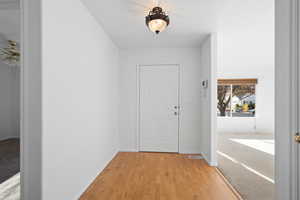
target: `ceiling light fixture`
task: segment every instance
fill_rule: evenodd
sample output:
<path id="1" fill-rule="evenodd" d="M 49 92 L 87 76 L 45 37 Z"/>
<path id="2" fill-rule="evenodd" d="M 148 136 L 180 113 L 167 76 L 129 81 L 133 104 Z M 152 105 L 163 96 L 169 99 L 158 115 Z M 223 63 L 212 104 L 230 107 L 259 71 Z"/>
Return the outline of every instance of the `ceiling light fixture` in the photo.
<path id="1" fill-rule="evenodd" d="M 154 7 L 149 13 L 147 17 L 146 15 L 146 24 L 151 31 L 157 33 L 155 34 L 159 34 L 161 32 L 169 25 L 170 21 L 169 16 L 165 13 L 161 7 Z"/>

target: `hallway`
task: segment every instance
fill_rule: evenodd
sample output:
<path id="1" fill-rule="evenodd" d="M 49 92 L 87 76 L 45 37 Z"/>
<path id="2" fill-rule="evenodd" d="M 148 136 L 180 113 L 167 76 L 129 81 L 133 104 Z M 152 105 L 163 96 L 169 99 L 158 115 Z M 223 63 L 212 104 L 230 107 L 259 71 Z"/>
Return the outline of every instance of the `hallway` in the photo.
<path id="1" fill-rule="evenodd" d="M 156 200 L 219 200 L 223 199 L 230 200 L 238 200 L 218 173 L 215 168 L 209 167 L 204 160 L 195 160 L 187 158 L 187 156 L 182 154 L 156 153 L 134 153 L 118 153 L 108 166 L 104 170 L 81 197 L 80 200 Z"/>

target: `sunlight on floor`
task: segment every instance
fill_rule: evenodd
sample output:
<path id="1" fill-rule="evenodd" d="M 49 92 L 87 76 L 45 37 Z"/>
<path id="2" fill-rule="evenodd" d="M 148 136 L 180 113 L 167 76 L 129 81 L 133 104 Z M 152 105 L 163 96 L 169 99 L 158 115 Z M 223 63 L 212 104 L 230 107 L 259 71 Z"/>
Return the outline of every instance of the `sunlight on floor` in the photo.
<path id="1" fill-rule="evenodd" d="M 239 162 L 239 161 L 224 153 L 219 151 L 217 151 L 218 154 L 224 157 L 237 164 L 238 164 L 249 171 L 255 174 L 268 181 L 269 182 L 273 183 L 273 184 L 275 183 L 274 180 L 266 176 L 254 169 L 241 162 Z"/>
<path id="2" fill-rule="evenodd" d="M 20 200 L 20 172 L 4 182 L 0 184 L 0 199 L 3 200 Z"/>
<path id="3" fill-rule="evenodd" d="M 268 140 L 248 139 L 239 139 L 232 138 L 228 139 L 230 140 L 237 143 L 244 145 L 269 154 L 274 155 L 274 140 Z"/>

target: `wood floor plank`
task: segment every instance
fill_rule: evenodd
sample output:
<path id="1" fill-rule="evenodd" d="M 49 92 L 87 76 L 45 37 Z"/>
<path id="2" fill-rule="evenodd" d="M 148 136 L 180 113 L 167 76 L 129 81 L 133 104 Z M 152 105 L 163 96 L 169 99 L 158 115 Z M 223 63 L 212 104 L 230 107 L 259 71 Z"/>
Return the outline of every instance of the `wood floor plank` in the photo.
<path id="1" fill-rule="evenodd" d="M 211 167 L 203 160 L 198 160 L 188 159 L 185 155 L 179 154 L 157 153 L 148 153 L 120 152 L 117 155 L 89 187 L 85 193 L 81 196 L 80 200 L 235 200 L 239 199 L 233 193 L 224 181 L 221 176 L 217 173 L 215 168 Z"/>

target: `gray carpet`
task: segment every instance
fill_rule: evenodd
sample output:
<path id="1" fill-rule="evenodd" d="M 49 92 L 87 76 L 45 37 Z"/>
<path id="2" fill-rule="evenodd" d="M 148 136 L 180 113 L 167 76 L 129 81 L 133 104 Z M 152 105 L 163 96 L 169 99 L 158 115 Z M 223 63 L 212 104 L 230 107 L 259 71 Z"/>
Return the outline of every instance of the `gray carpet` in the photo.
<path id="1" fill-rule="evenodd" d="M 4 182 L 0 184 L 0 199 L 3 200 L 20 200 L 20 173 L 18 173 L 12 177 Z"/>
<path id="2" fill-rule="evenodd" d="M 8 140 L 0 141 L 0 199 L 3 200 L 19 200 L 20 198 L 20 172 L 19 174 L 20 168 L 20 144 L 19 139 L 10 139 Z"/>
<path id="3" fill-rule="evenodd" d="M 272 134 L 268 134 L 252 133 L 248 134 L 238 133 L 233 134 L 225 133 L 218 133 L 218 159 L 219 169 L 233 186 L 241 195 L 246 200 L 274 200 L 274 142 Z"/>
<path id="4" fill-rule="evenodd" d="M 0 141 L 0 183 L 2 183 L 16 174 L 20 171 L 20 144 L 19 139 L 10 139 L 6 140 Z"/>

